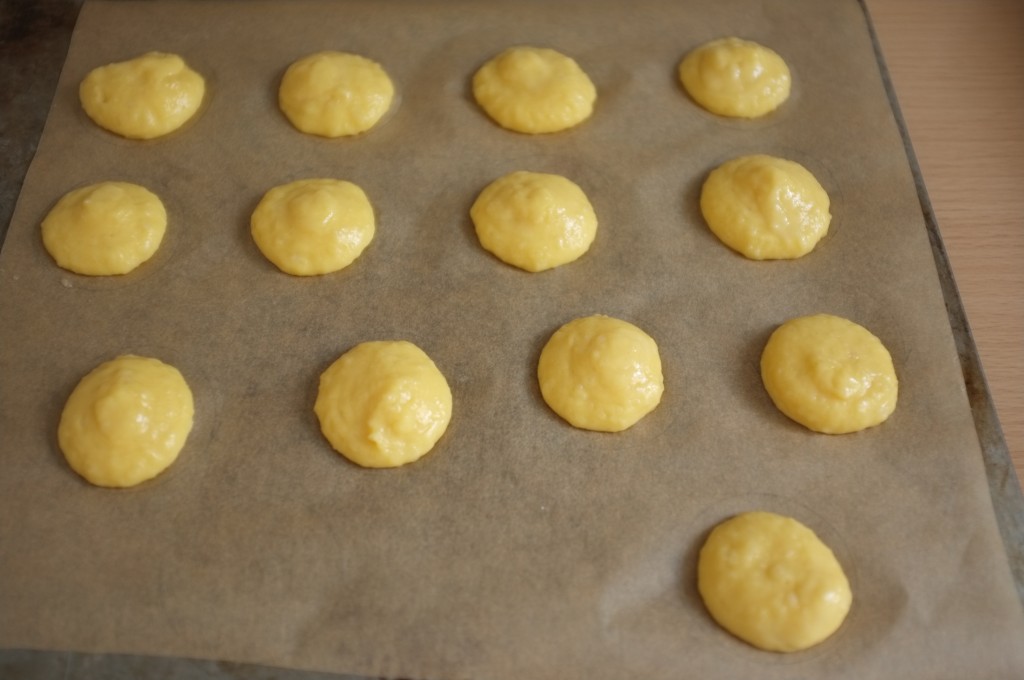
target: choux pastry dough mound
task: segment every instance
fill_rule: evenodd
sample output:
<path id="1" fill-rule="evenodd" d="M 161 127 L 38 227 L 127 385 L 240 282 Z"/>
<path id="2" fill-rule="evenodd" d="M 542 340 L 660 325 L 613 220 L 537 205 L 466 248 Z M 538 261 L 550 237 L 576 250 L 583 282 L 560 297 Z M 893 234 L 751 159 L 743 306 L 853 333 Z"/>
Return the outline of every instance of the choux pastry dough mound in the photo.
<path id="1" fill-rule="evenodd" d="M 761 372 L 763 383 L 774 404 L 789 418 L 816 432 L 831 434 L 842 434 L 856 432 L 882 423 L 895 411 L 898 394 L 898 382 L 890 354 L 880 340 L 866 329 L 851 321 L 832 315 L 821 314 L 790 319 L 773 332 L 762 353 Z"/>
<path id="2" fill-rule="evenodd" d="M 251 216 L 250 229 L 254 241 L 264 256 L 284 272 L 296 276 L 312 276 L 335 272 L 348 266 L 360 256 L 375 236 L 375 215 L 368 198 L 361 188 L 347 181 L 332 179 L 308 179 L 293 182 L 272 188 L 264 195 Z"/>
<path id="3" fill-rule="evenodd" d="M 712 41 L 697 48 L 685 56 L 678 69 L 680 80 L 685 90 L 700 106 L 717 115 L 740 118 L 757 118 L 772 112 L 789 98 L 791 86 L 791 73 L 785 61 L 774 51 L 755 42 L 729 37 Z"/>
<path id="4" fill-rule="evenodd" d="M 487 62 L 475 73 L 472 83 L 474 97 L 483 110 L 500 126 L 512 131 L 528 134 L 554 133 L 577 126 L 591 116 L 597 95 L 596 89 L 588 76 L 573 59 L 552 49 L 527 46 L 518 46 L 507 49 Z"/>
<path id="5" fill-rule="evenodd" d="M 156 359 L 125 354 L 100 365 L 84 377 L 73 390 L 64 407 L 58 428 L 59 446 L 71 468 L 92 484 L 105 487 L 131 487 L 157 476 L 178 458 L 193 425 L 194 405 L 192 393 L 184 378 L 177 369 Z"/>
<path id="6" fill-rule="evenodd" d="M 796 162 L 765 155 L 751 155 L 730 160 L 711 172 L 703 185 L 700 200 L 701 211 L 711 231 L 728 247 L 753 260 L 795 259 L 809 253 L 827 233 L 831 220 L 829 196 L 811 173 Z"/>
<path id="7" fill-rule="evenodd" d="M 575 427 L 602 432 L 618 432 L 630 428 L 659 405 L 664 388 L 661 361 L 656 342 L 641 329 L 625 321 L 601 315 L 573 319 L 553 334 L 542 350 L 538 364 L 538 378 L 542 397 L 552 410 Z"/>
<path id="8" fill-rule="evenodd" d="M 102 276 L 126 274 L 151 258 L 160 246 L 166 231 L 167 215 L 163 204 L 157 196 L 141 186 L 124 182 L 103 182 L 71 191 L 62 197 L 43 220 L 41 230 L 44 247 L 60 267 L 79 274 L 94 276 Z"/>
<path id="9" fill-rule="evenodd" d="M 391 79 L 379 63 L 360 55 L 334 51 L 323 51 L 306 56 L 290 65 L 283 76 L 279 91 L 279 107 L 295 128 L 305 133 L 328 138 L 336 138 L 357 135 L 367 131 L 379 123 L 392 105 L 395 91 Z"/>
<path id="10" fill-rule="evenodd" d="M 754 646 L 767 651 L 794 652 L 812 647 L 832 635 L 845 620 L 852 602 L 852 595 L 848 579 L 832 551 L 808 528 L 794 519 L 767 512 L 747 512 L 725 521 L 713 529 L 700 551 L 698 565 L 698 590 L 712 618 L 730 633 Z"/>
<path id="11" fill-rule="evenodd" d="M 564 177 L 550 174 L 520 171 L 502 177 L 488 185 L 474 202 L 470 212 L 479 241 L 483 247 L 503 261 L 526 271 L 537 272 L 553 268 L 576 260 L 588 250 L 596 236 L 597 218 L 587 197 L 580 187 Z"/>
<path id="12" fill-rule="evenodd" d="M 156 52 L 151 52 L 129 60 L 99 67 L 90 72 L 80 84 L 79 95 L 84 111 L 99 126 L 113 133 L 132 139 L 151 139 L 166 135 L 178 129 L 194 116 L 201 106 L 206 90 L 204 78 L 191 69 L 179 55 Z"/>
<path id="13" fill-rule="evenodd" d="M 406 341 L 373 341 L 359 344 L 339 357 L 321 376 L 314 409 L 325 437 L 337 452 L 358 465 L 371 468 L 397 467 L 416 461 L 430 451 L 447 429 L 452 413 L 452 395 L 446 379 L 431 359 L 418 346 Z"/>

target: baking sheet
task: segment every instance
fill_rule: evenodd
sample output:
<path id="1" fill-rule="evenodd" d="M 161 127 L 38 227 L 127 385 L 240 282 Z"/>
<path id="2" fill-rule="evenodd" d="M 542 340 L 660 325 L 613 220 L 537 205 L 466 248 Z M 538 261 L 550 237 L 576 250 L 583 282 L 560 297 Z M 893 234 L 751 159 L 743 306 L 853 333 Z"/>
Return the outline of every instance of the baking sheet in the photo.
<path id="1" fill-rule="evenodd" d="M 977 442 L 912 177 L 874 59 L 862 11 L 856 3 L 640 3 L 625 16 L 616 3 L 89 3 L 83 10 L 43 138 L 0 258 L 2 452 L 7 469 L 0 486 L 0 641 L 5 646 L 203 657 L 367 674 L 418 677 L 602 677 L 675 675 L 681 667 L 708 677 L 935 675 L 994 677 L 1021 671 L 1021 615 L 992 518 Z M 786 512 L 809 524 L 833 546 L 853 579 L 855 606 L 838 636 L 805 654 L 782 657 L 750 650 L 711 624 L 692 586 L 693 557 L 708 528 L 733 512 L 757 507 Z M 55 419 L 74 382 L 98 362 L 125 351 L 154 354 L 180 367 L 195 390 L 200 413 L 189 446 L 173 469 L 147 487 L 119 493 L 89 488 L 65 468 L 54 442 Z M 361 471 L 333 454 L 318 435 L 311 409 L 317 375 L 338 354 L 361 340 L 410 338 L 429 352 L 453 384 L 457 414 L 437 450 L 415 466 L 393 471 Z M 786 318 L 819 310 L 847 316 L 872 329 L 891 348 L 901 381 L 901 406 L 885 426 L 851 437 L 814 436 L 776 414 L 759 384 L 756 359 L 769 332 Z M 574 431 L 545 409 L 531 375 L 546 336 L 566 320 L 596 311 L 626 318 L 646 329 L 661 344 L 668 388 L 662 406 L 633 430 L 614 436 Z M 834 230 L 811 256 L 794 263 L 748 263 L 719 245 L 701 224 L 695 198 L 704 174 L 724 159 L 755 151 L 798 159 L 818 175 L 833 197 Z M 514 168 L 562 172 L 586 189 L 602 222 L 597 242 L 584 260 L 534 276 L 503 266 L 477 247 L 466 212 L 479 189 Z M 247 235 L 248 215 L 267 187 L 322 174 L 361 183 L 378 208 L 378 239 L 350 270 L 311 281 L 288 278 L 263 260 Z M 172 217 L 169 238 L 153 265 L 120 280 L 87 280 L 55 268 L 38 241 L 37 222 L 65 190 L 107 178 L 136 180 L 162 195 Z M 568 134 L 532 139 L 500 130 L 479 113 L 466 92 L 471 71 L 504 46 L 524 42 L 554 46 L 576 57 L 595 81 L 601 97 L 593 120 Z M 76 85 L 91 67 L 156 48 L 179 51 L 208 78 L 212 95 L 201 118 L 175 137 L 140 145 L 94 129 L 77 107 Z M 387 125 L 359 139 L 328 142 L 294 132 L 273 106 L 277 80 L 290 60 L 325 47 L 362 52 L 386 65 L 403 97 Z M 687 48 L 729 33 L 775 46 L 795 69 L 796 96 L 779 115 L 754 123 L 723 121 L 698 111 L 674 83 L 674 67 Z"/>

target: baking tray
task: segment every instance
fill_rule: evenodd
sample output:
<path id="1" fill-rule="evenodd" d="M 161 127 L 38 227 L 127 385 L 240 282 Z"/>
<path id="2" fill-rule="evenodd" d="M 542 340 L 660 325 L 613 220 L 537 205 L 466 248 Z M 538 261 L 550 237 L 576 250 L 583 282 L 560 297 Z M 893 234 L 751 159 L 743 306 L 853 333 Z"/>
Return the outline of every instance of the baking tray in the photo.
<path id="1" fill-rule="evenodd" d="M 4 4 L 5 25 L 3 74 L 5 90 L 22 93 L 5 105 L 3 139 L 5 149 L 12 149 L 2 157 L 3 180 L 0 184 L 0 225 L 6 230 L 20 186 L 49 109 L 56 78 L 64 58 L 79 3 L 48 1 L 30 5 Z M 992 502 L 1018 592 L 1024 602 L 1024 501 L 998 422 L 936 222 L 877 41 L 872 32 L 876 55 L 888 96 L 902 135 L 924 216 L 975 423 L 984 458 Z M 356 677 L 283 670 L 244 664 L 116 655 L 95 655 L 70 652 L 41 652 L 22 650 L 0 650 L 0 675 L 16 677 L 146 677 L 247 678 L 278 677 L 297 678 Z"/>

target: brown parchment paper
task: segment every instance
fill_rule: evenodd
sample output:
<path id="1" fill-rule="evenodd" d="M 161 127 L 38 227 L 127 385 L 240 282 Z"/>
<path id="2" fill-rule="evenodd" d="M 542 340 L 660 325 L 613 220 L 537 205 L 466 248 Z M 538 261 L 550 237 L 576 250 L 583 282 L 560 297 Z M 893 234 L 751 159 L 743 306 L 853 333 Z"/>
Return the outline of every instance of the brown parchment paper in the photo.
<path id="1" fill-rule="evenodd" d="M 993 519 L 977 442 L 913 179 L 874 56 L 863 11 L 854 0 L 495 2 L 346 0 L 341 2 L 89 2 L 82 11 L 48 121 L 0 258 L 0 646 L 211 658 L 370 675 L 452 680 L 457 678 L 1020 677 L 1024 672 L 1024 621 Z M 809 652 L 784 656 L 756 651 L 719 630 L 702 607 L 694 583 L 696 553 L 709 528 L 734 512 L 762 508 L 797 516 L 832 546 L 849 574 L 856 600 L 837 635 Z M 59 412 L 72 387 L 97 363 L 125 352 L 156 356 L 179 367 L 196 393 L 197 422 L 179 462 L 153 482 L 125 492 L 92 488 L 66 467 L 54 439 Z M 431 355 L 452 384 L 456 414 L 435 451 L 414 465 L 388 471 L 359 469 L 334 453 L 320 436 L 312 408 L 319 373 L 341 353 L 364 339 L 411 339 Z M 856 435 L 831 437 L 805 431 L 775 411 L 759 382 L 758 355 L 770 331 L 790 317 L 819 311 L 846 316 L 871 329 L 891 349 L 901 383 L 899 407 L 887 424 Z M 545 407 L 533 378 L 539 349 L 559 324 L 595 312 L 624 318 L 647 330 L 660 344 L 667 385 L 662 405 L 633 429 L 615 436 L 573 430 Z M 798 160 L 818 176 L 833 199 L 833 230 L 812 254 L 795 262 L 748 262 L 719 244 L 701 222 L 696 199 L 706 172 L 730 157 L 758 151 Z M 467 208 L 486 183 L 518 168 L 565 174 L 589 193 L 601 224 L 595 245 L 580 261 L 540 275 L 501 265 L 477 245 Z M 265 190 L 286 181 L 327 175 L 362 185 L 378 211 L 378 237 L 358 261 L 344 272 L 311 279 L 289 278 L 263 259 L 248 236 L 248 216 Z M 138 182 L 162 196 L 171 219 L 166 240 L 155 260 L 125 278 L 89 279 L 57 269 L 42 247 L 37 225 L 58 198 L 72 188 L 107 179 Z M 499 129 L 476 108 L 467 90 L 472 71 L 506 45 L 552 46 L 578 59 L 600 91 L 594 118 L 568 133 L 531 138 Z M 199 118 L 171 137 L 141 144 L 96 129 L 77 106 L 77 85 L 91 68 L 151 50 L 177 51 L 208 79 L 209 97 Z M 320 48 L 353 51 L 380 61 L 394 78 L 401 99 L 386 124 L 356 139 L 328 141 L 295 132 L 276 108 L 276 87 L 288 63 Z M 726 121 L 700 111 L 678 87 L 674 69 L 686 50 L 723 34 L 744 36 L 776 48 L 794 70 L 794 95 L 781 111 L 761 121 Z"/>

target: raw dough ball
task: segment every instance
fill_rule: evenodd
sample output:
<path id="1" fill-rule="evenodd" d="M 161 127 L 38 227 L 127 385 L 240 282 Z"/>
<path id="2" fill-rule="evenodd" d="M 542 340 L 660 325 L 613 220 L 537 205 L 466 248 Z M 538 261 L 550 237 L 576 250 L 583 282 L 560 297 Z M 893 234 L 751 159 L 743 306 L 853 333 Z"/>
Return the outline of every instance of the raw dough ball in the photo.
<path id="1" fill-rule="evenodd" d="M 756 260 L 797 258 L 809 253 L 827 232 L 831 219 L 829 197 L 812 174 L 796 162 L 764 155 L 737 157 L 712 171 L 703 185 L 700 202 L 702 213 L 710 229 L 725 244 L 748 258 Z"/>
<path id="2" fill-rule="evenodd" d="M 307 179 L 279 186 L 268 191 L 257 206 L 251 218 L 251 232 L 255 242 L 265 257 L 285 272 L 297 276 L 319 275 L 340 270 L 353 262 L 372 240 L 375 232 L 375 220 L 372 206 L 361 188 L 346 181 L 330 179 Z"/>
<path id="3" fill-rule="evenodd" d="M 700 551 L 698 567 L 698 589 L 711 616 L 724 628 L 737 637 L 761 649 L 772 651 L 789 652 L 806 649 L 823 641 L 840 627 L 851 606 L 852 596 L 848 581 L 841 566 L 830 549 L 808 528 L 791 518 L 765 512 L 750 512 L 731 518 L 714 528 Z"/>
<path id="4" fill-rule="evenodd" d="M 784 60 L 772 50 L 757 43 L 730 37 L 710 42 L 690 52 L 679 65 L 679 77 L 688 94 L 701 106 L 712 113 L 728 117 L 754 118 L 768 114 L 782 104 L 789 96 L 791 81 L 790 71 Z"/>
<path id="5" fill-rule="evenodd" d="M 102 66 L 91 71 L 82 82 L 79 89 L 80 101 L 86 113 L 97 125 L 124 137 L 136 139 L 149 139 L 165 135 L 181 127 L 198 111 L 205 93 L 205 80 L 189 67 L 179 55 L 156 52 L 150 52 L 134 59 Z"/>
<path id="6" fill-rule="evenodd" d="M 632 426 L 659 405 L 664 388 L 660 355 L 655 341 L 639 328 L 627 322 L 601 315 L 573 319 L 554 333 L 541 352 L 538 367 L 538 378 L 543 399 L 559 416 L 578 428 L 608 432 L 622 431 Z"/>
<path id="7" fill-rule="evenodd" d="M 323 433 L 334 449 L 353 462 L 371 468 L 397 467 L 417 460 L 431 450 L 448 426 L 452 410 L 452 395 L 446 379 L 430 358 L 418 346 L 406 341 L 375 341 L 360 344 L 342 355 L 321 375 L 318 396 L 314 407 Z"/>
<path id="8" fill-rule="evenodd" d="M 486 63 L 474 74 L 473 91 L 476 101 L 493 120 L 506 129 L 523 133 L 533 134 L 557 132 L 577 125 L 590 117 L 596 97 L 596 89 L 586 74 L 574 60 L 552 49 L 522 46 L 509 48 Z"/>
<path id="9" fill-rule="evenodd" d="M 391 106 L 394 95 L 394 87 L 387 73 L 378 63 L 359 55 L 332 51 L 321 51 L 299 60 L 290 65 L 283 77 L 279 91 L 279 105 L 284 114 L 297 129 L 305 133 L 331 138 L 354 135 L 367 131 L 380 121 Z"/>
<path id="10" fill-rule="evenodd" d="M 596 235 L 597 218 L 587 197 L 576 184 L 558 175 L 519 171 L 496 180 L 483 190 L 471 208 L 471 216 L 481 245 L 504 262 L 531 272 L 546 270 L 575 260 L 588 250 Z"/>
<path id="11" fill-rule="evenodd" d="M 180 371 L 154 358 L 124 355 L 100 365 L 84 377 L 74 389 L 63 410 L 58 429 L 59 445 L 70 466 L 92 484 L 107 487 L 130 487 L 155 477 L 176 460 L 192 427 L 194 410 L 192 394 Z"/>
<path id="12" fill-rule="evenodd" d="M 787 416 L 814 431 L 831 434 L 850 433 L 877 425 L 886 420 L 896 407 L 898 384 L 891 357 L 880 340 L 863 327 L 840 317 L 822 314 L 793 319 L 782 324 L 771 336 L 761 356 L 761 375 L 766 389 L 775 405 Z"/>
<path id="13" fill-rule="evenodd" d="M 165 232 L 167 221 L 165 208 L 158 197 L 141 186 L 123 182 L 103 182 L 71 191 L 61 198 L 42 222 L 41 229 L 44 246 L 60 267 L 84 275 L 115 275 L 128 273 L 147 260 L 157 251 Z"/>

